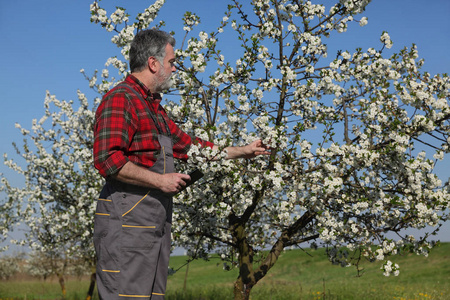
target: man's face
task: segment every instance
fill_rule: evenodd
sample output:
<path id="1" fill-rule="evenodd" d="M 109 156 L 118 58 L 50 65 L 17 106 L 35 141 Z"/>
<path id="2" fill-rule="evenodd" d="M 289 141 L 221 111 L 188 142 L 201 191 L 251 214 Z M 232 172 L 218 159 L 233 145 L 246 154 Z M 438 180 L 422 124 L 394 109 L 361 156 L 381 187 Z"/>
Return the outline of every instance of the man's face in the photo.
<path id="1" fill-rule="evenodd" d="M 157 73 L 158 77 L 158 82 L 155 88 L 155 92 L 162 92 L 171 88 L 173 84 L 172 76 L 172 72 L 177 71 L 174 65 L 175 59 L 174 51 L 173 47 L 168 43 L 165 49 L 165 57 L 162 65 L 160 62 L 160 67 Z"/>

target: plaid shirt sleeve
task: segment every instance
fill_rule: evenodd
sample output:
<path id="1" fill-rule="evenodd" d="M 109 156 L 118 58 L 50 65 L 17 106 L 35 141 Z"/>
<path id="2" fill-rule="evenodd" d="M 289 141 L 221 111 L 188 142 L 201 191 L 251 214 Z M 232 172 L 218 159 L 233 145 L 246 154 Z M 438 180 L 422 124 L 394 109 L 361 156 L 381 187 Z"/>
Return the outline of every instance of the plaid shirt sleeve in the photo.
<path id="1" fill-rule="evenodd" d="M 187 153 L 189 149 L 192 144 L 199 144 L 203 147 L 208 147 L 212 148 L 214 144 L 196 137 L 194 139 L 179 128 L 172 120 L 168 119 L 168 125 L 172 135 L 172 139 L 174 144 L 173 148 L 174 158 L 184 160 L 188 159 Z"/>
<path id="2" fill-rule="evenodd" d="M 100 174 L 104 177 L 114 174 L 120 170 L 130 159 L 125 155 L 131 142 L 133 136 L 137 129 L 137 117 L 135 109 L 127 97 L 123 90 L 120 92 L 113 92 L 105 96 L 98 109 L 97 109 L 94 127 L 94 166 L 98 169 Z"/>

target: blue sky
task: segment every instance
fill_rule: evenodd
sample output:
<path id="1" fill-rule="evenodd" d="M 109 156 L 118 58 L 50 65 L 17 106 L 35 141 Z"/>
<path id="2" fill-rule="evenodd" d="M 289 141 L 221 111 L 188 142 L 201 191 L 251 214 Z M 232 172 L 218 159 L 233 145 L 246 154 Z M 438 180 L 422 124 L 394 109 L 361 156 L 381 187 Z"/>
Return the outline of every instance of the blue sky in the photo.
<path id="1" fill-rule="evenodd" d="M 0 98 L 2 108 L 0 112 L 0 154 L 7 153 L 13 156 L 12 142 L 20 143 L 23 137 L 15 127 L 15 122 L 19 123 L 25 128 L 30 128 L 32 118 L 40 119 L 44 112 L 43 103 L 47 89 L 60 100 L 76 100 L 77 88 L 86 93 L 90 92 L 88 84 L 80 72 L 83 67 L 89 75 L 96 69 L 101 70 L 108 57 L 118 54 L 117 49 L 110 41 L 111 35 L 103 30 L 100 26 L 90 23 L 89 0 L 48 0 L 44 1 L 24 0 L 19 2 L 1 0 L 0 5 L 0 86 L 2 92 Z M 433 74 L 450 72 L 450 0 L 373 0 L 362 15 L 368 17 L 370 23 L 361 29 L 356 23 L 350 27 L 349 32 L 340 35 L 333 41 L 335 49 L 352 50 L 360 46 L 364 50 L 370 47 L 380 48 L 379 37 L 383 30 L 388 31 L 394 43 L 392 50 L 396 52 L 405 46 L 410 46 L 414 42 L 418 47 L 420 57 L 425 58 L 425 65 L 423 69 Z M 204 22 L 206 31 L 216 27 L 222 16 L 226 6 L 225 1 L 197 0 L 168 0 L 161 11 L 160 18 L 166 21 L 166 31 L 176 31 L 180 46 L 181 18 L 185 10 L 196 12 Z M 141 11 L 149 5 L 151 1 L 135 0 L 131 1 L 103 0 L 100 5 L 107 7 L 108 16 L 116 5 L 130 9 L 133 13 Z M 1 163 L 0 172 L 4 174 L 15 184 L 21 185 L 22 180 Z M 448 224 L 440 236 L 441 240 L 450 241 L 450 225 Z M 450 171 L 443 165 L 439 172 L 445 176 L 450 176 Z M 335 1 L 324 0 L 327 6 Z"/>

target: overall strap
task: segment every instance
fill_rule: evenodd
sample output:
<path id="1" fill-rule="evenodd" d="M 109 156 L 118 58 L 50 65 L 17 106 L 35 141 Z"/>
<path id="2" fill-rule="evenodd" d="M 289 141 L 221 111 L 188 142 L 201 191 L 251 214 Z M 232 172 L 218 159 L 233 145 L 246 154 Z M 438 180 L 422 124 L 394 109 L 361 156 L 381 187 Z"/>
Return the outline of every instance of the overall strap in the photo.
<path id="1" fill-rule="evenodd" d="M 144 106 L 147 113 L 152 119 L 159 133 L 159 134 L 163 134 L 163 132 L 158 121 L 158 117 L 154 111 L 149 105 L 145 99 L 135 90 L 129 85 L 127 83 L 123 82 L 118 85 L 117 84 L 117 88 L 124 88 L 131 92 L 135 95 L 145 104 Z M 164 118 L 162 118 L 168 135 L 170 136 L 171 134 L 170 129 L 167 123 Z"/>

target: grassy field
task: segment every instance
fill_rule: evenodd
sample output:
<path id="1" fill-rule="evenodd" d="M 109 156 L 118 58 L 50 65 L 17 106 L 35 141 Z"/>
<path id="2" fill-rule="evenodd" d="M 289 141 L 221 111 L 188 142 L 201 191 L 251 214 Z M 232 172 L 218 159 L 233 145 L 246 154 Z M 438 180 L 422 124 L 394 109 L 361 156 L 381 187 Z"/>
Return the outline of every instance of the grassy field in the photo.
<path id="1" fill-rule="evenodd" d="M 428 258 L 412 255 L 394 257 L 390 260 L 400 265 L 400 275 L 396 277 L 384 277 L 380 269 L 381 263 L 364 263 L 364 273 L 363 277 L 358 277 L 355 269 L 331 265 L 323 254 L 323 250 L 313 251 L 308 254 L 300 250 L 292 250 L 284 252 L 275 266 L 268 274 L 252 291 L 251 300 L 325 299 L 378 299 L 382 300 L 389 299 L 416 299 L 420 300 L 431 299 L 445 300 L 450 298 L 450 243 L 445 243 L 434 249 Z M 237 270 L 224 271 L 222 261 L 212 258 L 209 262 L 201 261 L 194 261 L 189 264 L 189 268 L 183 267 L 175 274 L 169 277 L 166 300 L 208 300 L 233 299 L 233 283 L 237 275 Z M 59 286 L 56 280 L 46 281 L 33 281 L 13 280 L 0 282 L 0 300 L 33 299 L 61 299 L 61 294 Z M 88 279 L 78 280 L 67 280 L 67 300 L 85 299 L 89 284 Z M 186 257 L 177 256 L 171 258 L 171 267 L 176 269 L 184 265 Z M 185 287 L 186 269 L 187 273 L 186 290 Z"/>

